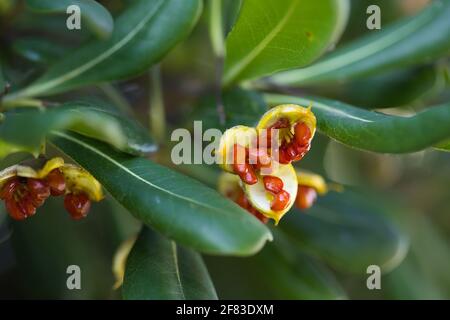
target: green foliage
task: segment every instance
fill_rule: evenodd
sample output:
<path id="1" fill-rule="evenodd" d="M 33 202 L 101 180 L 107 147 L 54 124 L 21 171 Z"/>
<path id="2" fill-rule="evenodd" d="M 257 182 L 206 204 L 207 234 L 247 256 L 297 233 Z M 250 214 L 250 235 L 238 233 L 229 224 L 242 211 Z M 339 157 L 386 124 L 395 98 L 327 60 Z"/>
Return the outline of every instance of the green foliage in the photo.
<path id="1" fill-rule="evenodd" d="M 89 103 L 67 103 L 57 108 L 47 110 L 42 112 L 34 109 L 30 110 L 10 111 L 4 114 L 4 119 L 0 129 L 0 136 L 3 142 L 10 145 L 16 146 L 18 150 L 27 151 L 34 154 L 40 150 L 41 145 L 45 139 L 46 135 L 55 130 L 63 130 L 68 129 L 99 140 L 107 142 L 118 149 L 129 153 L 138 154 L 155 151 L 156 147 L 145 129 L 135 122 L 126 118 L 122 115 L 98 108 Z M 3 149 L 0 153 L 5 156 L 7 154 Z"/>
<path id="2" fill-rule="evenodd" d="M 206 300 L 217 299 L 217 295 L 206 268 L 200 255 L 191 249 L 178 246 L 174 241 L 171 241 L 148 228 L 143 228 L 139 237 L 128 258 L 124 281 L 123 293 L 124 299 L 141 300 L 194 300 Z"/>
<path id="3" fill-rule="evenodd" d="M 446 140 L 450 134 L 450 104 L 446 103 L 439 106 L 435 106 L 409 117 L 387 115 L 380 113 L 365 110 L 340 102 L 322 98 L 310 97 L 298 97 L 268 94 L 265 99 L 272 105 L 287 103 L 294 103 L 304 105 L 311 105 L 318 121 L 318 129 L 330 137 L 350 146 L 371 151 L 387 153 L 400 153 L 417 151 Z"/>
<path id="4" fill-rule="evenodd" d="M 161 59 L 166 52 L 187 35 L 194 25 L 201 10 L 201 2 L 197 0 L 190 0 L 148 1 L 140 0 L 135 2 L 116 20 L 113 33 L 107 41 L 91 41 L 56 63 L 41 77 L 28 87 L 22 91 L 15 93 L 13 97 L 25 97 L 47 95 L 65 91 L 81 86 L 131 77 L 140 73 Z"/>
<path id="5" fill-rule="evenodd" d="M 227 38 L 226 45 L 227 55 L 223 80 L 225 85 L 241 80 L 258 77 L 294 67 L 301 67 L 310 63 L 323 53 L 340 35 L 346 22 L 348 7 L 347 1 L 328 0 L 318 1 L 282 0 L 274 2 L 251 0 L 246 0 L 243 4 L 237 21 Z"/>
<path id="6" fill-rule="evenodd" d="M 375 204 L 362 196 L 348 192 L 338 193 L 333 192 L 323 198 L 312 208 L 306 214 L 295 209 L 283 222 L 280 227 L 296 241 L 300 249 L 308 252 L 319 257 L 334 267 L 346 272 L 364 273 L 367 266 L 374 264 L 379 266 L 386 271 L 392 270 L 402 261 L 408 249 L 408 241 L 403 234 L 393 222 L 389 220 L 386 214 L 387 208 Z"/>
<path id="7" fill-rule="evenodd" d="M 367 31 L 363 17 L 353 17 L 343 39 L 339 41 L 347 22 L 349 6 L 363 13 L 367 2 L 339 0 L 210 0 L 204 13 L 202 0 L 106 1 L 78 0 L 73 1 L 27 0 L 24 7 L 15 2 L 0 10 L 0 169 L 40 155 L 48 158 L 61 155 L 88 170 L 108 192 L 107 199 L 94 207 L 85 222 L 71 222 L 62 213 L 62 201 L 51 201 L 25 222 L 10 224 L 5 212 L 0 213 L 0 296 L 48 298 L 117 298 L 109 265 L 119 244 L 142 228 L 127 259 L 121 296 L 126 299 L 215 299 L 219 298 L 306 299 L 342 299 L 348 297 L 379 297 L 365 287 L 367 265 L 377 264 L 383 268 L 383 290 L 378 294 L 385 298 L 448 298 L 450 294 L 448 240 L 441 230 L 450 230 L 447 218 L 450 171 L 448 158 L 450 147 L 449 58 L 450 48 L 450 1 L 437 0 L 409 18 L 398 19 L 409 14 L 399 3 L 386 4 L 381 12 L 390 12 L 380 31 Z M 364 171 L 355 187 L 330 185 L 332 190 L 305 213 L 293 208 L 277 227 L 266 226 L 243 209 L 214 190 L 220 170 L 214 165 L 174 165 L 170 158 L 169 130 L 180 125 L 192 129 L 192 120 L 201 120 L 203 128 L 225 129 L 237 125 L 253 126 L 269 107 L 289 103 L 310 106 L 317 119 L 318 134 L 300 168 L 322 171 L 327 181 L 335 176 L 323 161 L 345 163 L 353 172 Z M 65 266 L 75 264 L 82 266 L 85 290 L 67 293 L 65 289 Z M 65 21 L 68 4 L 81 6 L 83 31 L 66 30 Z M 345 154 L 333 159 L 331 139 L 352 147 L 355 157 Z M 156 146 L 145 119 L 160 129 Z M 399 202 L 406 200 L 414 210 L 391 204 L 388 193 Z M 376 153 L 414 153 L 410 155 L 381 156 Z M 9 251 L 13 249 L 18 261 L 15 267 Z M 11 92 L 5 89 L 7 82 L 12 84 Z M 376 196 L 370 190 L 384 190 Z"/>
<path id="8" fill-rule="evenodd" d="M 56 14 L 54 13 L 66 14 L 68 6 L 75 5 L 80 8 L 80 12 L 82 19 L 81 23 L 85 23 L 98 38 L 108 38 L 112 32 L 114 25 L 113 19 L 109 11 L 96 1 L 92 0 L 60 0 L 56 1 L 48 0 L 26 0 L 27 6 L 32 10 L 39 13 Z"/>
<path id="9" fill-rule="evenodd" d="M 249 255 L 258 251 L 271 236 L 269 230 L 256 219 L 247 213 L 235 204 L 221 196 L 215 191 L 194 180 L 146 159 L 132 157 L 115 151 L 105 145 L 77 135 L 62 133 L 56 133 L 51 136 L 55 146 L 72 158 L 94 175 L 111 195 L 141 221 L 180 243 L 189 246 L 206 253 L 219 254 Z"/>
<path id="10" fill-rule="evenodd" d="M 421 13 L 417 15 L 388 27 L 383 27 L 380 32 L 372 33 L 332 53 L 317 63 L 301 70 L 293 70 L 278 74 L 271 78 L 270 81 L 280 85 L 300 85 L 338 81 L 360 77 L 396 68 L 408 66 L 422 62 L 426 62 L 442 56 L 448 56 L 450 43 L 450 21 L 448 17 L 450 13 L 450 2 L 441 0 L 437 0 Z"/>

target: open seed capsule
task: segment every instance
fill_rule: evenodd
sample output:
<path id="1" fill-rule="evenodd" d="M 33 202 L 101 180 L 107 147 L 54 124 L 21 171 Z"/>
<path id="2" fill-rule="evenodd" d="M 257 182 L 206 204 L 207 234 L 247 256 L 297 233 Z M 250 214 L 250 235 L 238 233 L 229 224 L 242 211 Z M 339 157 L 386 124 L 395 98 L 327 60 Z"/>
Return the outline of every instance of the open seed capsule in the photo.
<path id="1" fill-rule="evenodd" d="M 311 142 L 315 133 L 316 123 L 316 118 L 309 108 L 305 108 L 297 105 L 289 104 L 274 107 L 265 113 L 259 122 L 257 126 L 259 141 L 261 141 L 262 137 L 267 137 L 267 146 L 270 151 L 272 158 L 277 158 L 281 164 L 287 164 L 293 161 L 301 160 L 309 150 Z M 278 136 L 274 136 L 274 130 L 277 130 Z M 276 137 L 277 141 L 273 141 Z M 277 144 L 274 147 L 274 142 Z"/>

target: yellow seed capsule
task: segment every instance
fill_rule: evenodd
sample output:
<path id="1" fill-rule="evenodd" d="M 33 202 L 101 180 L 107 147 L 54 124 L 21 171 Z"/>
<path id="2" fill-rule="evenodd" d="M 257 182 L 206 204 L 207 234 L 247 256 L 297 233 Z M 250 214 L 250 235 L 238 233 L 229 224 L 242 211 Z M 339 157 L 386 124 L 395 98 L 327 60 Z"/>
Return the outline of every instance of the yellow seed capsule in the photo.
<path id="1" fill-rule="evenodd" d="M 255 128 L 244 126 L 239 125 L 231 128 L 225 131 L 221 138 L 219 146 L 216 152 L 217 163 L 227 172 L 234 173 L 234 169 L 233 164 L 235 160 L 234 149 L 235 144 L 238 144 L 244 148 L 256 143 L 257 134 Z M 239 154 L 238 159 L 240 163 L 245 161 L 245 154 Z"/>
<path id="2" fill-rule="evenodd" d="M 103 200 L 104 196 L 101 185 L 91 174 L 82 168 L 76 166 L 71 164 L 66 164 L 60 168 L 66 182 L 66 193 L 71 193 L 75 194 L 84 193 L 88 196 L 90 200 L 94 201 L 98 201 Z"/>
<path id="3" fill-rule="evenodd" d="M 329 188 L 323 177 L 317 174 L 310 172 L 302 170 L 297 170 L 297 176 L 298 184 L 302 186 L 304 186 L 311 187 L 315 189 L 319 195 L 325 195 L 328 191 Z"/>
<path id="4" fill-rule="evenodd" d="M 298 105 L 292 104 L 284 104 L 272 108 L 265 113 L 261 118 L 257 125 L 256 129 L 259 131 L 263 129 L 267 129 L 273 125 L 278 121 L 282 119 L 288 119 L 290 127 L 289 128 L 292 133 L 294 126 L 298 123 L 305 123 L 309 128 L 311 132 L 311 140 L 315 134 L 316 128 L 316 118 L 311 110 L 311 107 L 306 108 Z"/>

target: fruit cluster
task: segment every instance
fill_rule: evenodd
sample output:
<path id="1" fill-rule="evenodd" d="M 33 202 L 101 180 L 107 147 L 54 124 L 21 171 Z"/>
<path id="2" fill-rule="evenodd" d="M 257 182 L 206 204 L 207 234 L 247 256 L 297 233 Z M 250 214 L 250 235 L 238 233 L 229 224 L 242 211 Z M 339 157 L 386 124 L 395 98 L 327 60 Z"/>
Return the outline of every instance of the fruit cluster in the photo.
<path id="1" fill-rule="evenodd" d="M 297 177 L 291 163 L 302 159 L 310 149 L 315 130 L 316 120 L 310 109 L 295 105 L 281 105 L 270 110 L 263 116 L 255 128 L 239 126 L 228 129 L 222 137 L 219 148 L 217 153 L 224 162 L 220 162 L 223 169 L 238 176 L 240 180 L 241 195 L 233 198 L 235 202 L 263 221 L 273 217 L 277 223 L 296 201 L 300 208 L 307 208 L 306 202 L 313 203 L 314 189 L 306 193 L 307 189 L 298 187 Z M 229 153 L 232 153 L 231 163 L 226 162 Z M 259 218 L 262 214 L 264 219 Z"/>
<path id="2" fill-rule="evenodd" d="M 93 188 L 85 188 L 83 184 L 78 183 L 72 177 L 79 177 L 84 180 L 88 179 L 93 181 L 95 186 L 98 182 L 88 173 L 82 169 L 72 165 L 66 165 L 61 158 L 54 158 L 46 163 L 42 170 L 36 171 L 30 167 L 18 165 L 8 168 L 0 173 L 0 199 L 4 201 L 6 209 L 11 218 L 18 220 L 23 220 L 31 216 L 35 215 L 37 208 L 42 206 L 47 199 L 51 196 L 60 196 L 65 195 L 64 202 L 64 206 L 73 219 L 77 220 L 86 217 L 90 209 L 91 203 L 91 198 L 97 201 L 102 198 L 101 191 L 99 191 L 97 185 Z"/>

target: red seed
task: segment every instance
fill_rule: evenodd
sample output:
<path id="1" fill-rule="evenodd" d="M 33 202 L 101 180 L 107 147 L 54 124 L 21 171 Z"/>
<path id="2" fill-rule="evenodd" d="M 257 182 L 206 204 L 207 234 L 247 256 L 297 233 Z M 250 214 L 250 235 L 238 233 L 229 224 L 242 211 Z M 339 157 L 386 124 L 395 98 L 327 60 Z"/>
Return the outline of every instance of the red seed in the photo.
<path id="1" fill-rule="evenodd" d="M 252 185 L 253 184 L 257 183 L 257 177 L 252 166 L 248 164 L 234 164 L 233 166 L 235 171 L 239 176 L 244 183 Z"/>
<path id="2" fill-rule="evenodd" d="M 11 178 L 5 183 L 0 193 L 0 199 L 4 200 L 12 198 L 17 188 L 20 184 L 20 182 L 18 178 Z"/>
<path id="3" fill-rule="evenodd" d="M 27 185 L 28 189 L 32 195 L 35 195 L 40 197 L 41 198 L 48 198 L 50 195 L 50 188 L 46 182 L 42 180 L 38 179 L 27 178 Z"/>
<path id="4" fill-rule="evenodd" d="M 296 158 L 297 158 L 298 154 L 298 152 L 295 144 L 293 143 L 291 143 L 287 145 L 286 149 L 286 153 L 288 157 L 290 160 L 291 161 Z"/>
<path id="5" fill-rule="evenodd" d="M 19 203 L 18 203 L 25 213 L 27 217 L 32 216 L 36 213 L 36 207 L 34 206 L 32 198 L 30 194 L 28 193 L 23 197 Z"/>
<path id="6" fill-rule="evenodd" d="M 7 211 L 11 218 L 15 219 L 16 220 L 22 220 L 26 219 L 26 212 L 23 211 L 23 208 L 19 207 L 14 199 L 10 198 L 5 200 L 5 206 Z"/>
<path id="7" fill-rule="evenodd" d="M 271 204 L 271 209 L 275 211 L 280 211 L 284 209 L 288 204 L 290 197 L 289 193 L 287 191 L 283 190 L 281 192 L 275 195 L 273 200 Z"/>
<path id="8" fill-rule="evenodd" d="M 69 213 L 73 219 L 78 220 L 82 218 L 86 217 L 90 209 L 91 202 L 86 194 L 82 193 L 78 194 L 67 194 L 64 199 L 64 207 Z"/>
<path id="9" fill-rule="evenodd" d="M 66 185 L 65 180 L 63 175 L 59 169 L 54 169 L 47 175 L 46 180 L 46 181 L 50 188 L 51 195 L 54 196 L 59 196 L 65 193 Z"/>
<path id="10" fill-rule="evenodd" d="M 300 145 L 304 145 L 308 144 L 311 138 L 311 131 L 308 126 L 304 123 L 297 123 L 294 128 L 294 133 L 295 141 Z"/>
<path id="11" fill-rule="evenodd" d="M 317 193 L 315 189 L 310 187 L 304 186 L 299 186 L 299 187 L 296 199 L 296 205 L 299 209 L 303 209 L 304 210 L 309 208 L 313 205 L 316 200 L 317 196 Z"/>
<path id="12" fill-rule="evenodd" d="M 287 146 L 283 145 L 279 148 L 279 152 L 278 154 L 279 160 L 278 158 L 279 163 L 284 164 L 288 164 L 292 161 L 287 153 L 286 147 Z"/>
<path id="13" fill-rule="evenodd" d="M 280 178 L 273 176 L 264 176 L 263 178 L 263 182 L 266 190 L 267 190 L 275 194 L 277 194 L 282 191 L 284 185 L 282 180 Z"/>

